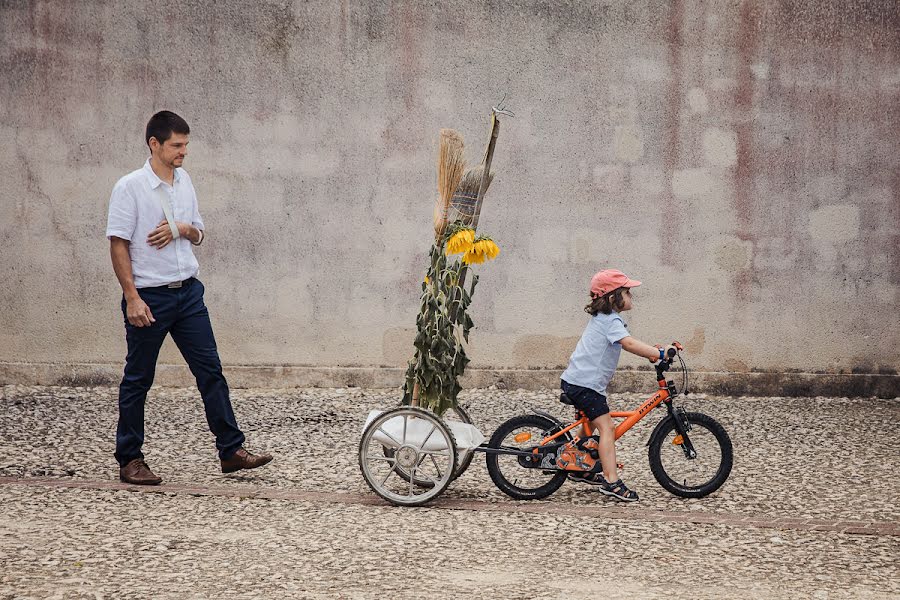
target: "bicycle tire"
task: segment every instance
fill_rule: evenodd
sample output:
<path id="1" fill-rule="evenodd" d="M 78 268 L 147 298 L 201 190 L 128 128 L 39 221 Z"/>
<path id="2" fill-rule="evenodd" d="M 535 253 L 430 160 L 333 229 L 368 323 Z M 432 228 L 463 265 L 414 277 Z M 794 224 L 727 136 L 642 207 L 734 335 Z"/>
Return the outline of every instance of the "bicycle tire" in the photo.
<path id="1" fill-rule="evenodd" d="M 692 433 L 687 434 L 692 443 L 704 437 L 696 435 L 697 430 L 704 430 L 712 435 L 721 457 L 713 475 L 709 478 L 698 483 L 689 485 L 685 478 L 681 483 L 667 471 L 663 457 L 663 448 L 670 439 L 670 434 L 677 434 L 675 421 L 671 416 L 662 422 L 660 429 L 648 448 L 648 456 L 652 473 L 659 484 L 670 493 L 683 498 L 701 498 L 713 493 L 723 485 L 730 474 L 733 464 L 733 449 L 731 441 L 725 429 L 713 418 L 705 414 L 694 412 L 686 412 L 685 416 L 690 424 Z M 689 464 L 681 447 L 667 454 L 673 463 Z M 704 455 L 709 456 L 713 446 L 710 439 L 700 450 L 695 446 L 699 458 Z"/>
<path id="2" fill-rule="evenodd" d="M 500 454 L 486 453 L 487 470 L 494 484 L 504 493 L 517 500 L 533 500 L 545 498 L 560 488 L 566 480 L 567 473 L 562 470 L 556 471 L 550 479 L 542 485 L 535 487 L 521 487 L 518 477 L 512 480 L 502 470 L 500 464 Z M 503 447 L 505 439 L 516 429 L 531 428 L 536 429 L 545 434 L 558 430 L 558 425 L 549 419 L 535 414 L 515 416 L 502 424 L 495 431 L 490 440 L 488 446 L 495 449 Z M 531 471 L 546 472 L 516 465 L 518 471 Z"/>

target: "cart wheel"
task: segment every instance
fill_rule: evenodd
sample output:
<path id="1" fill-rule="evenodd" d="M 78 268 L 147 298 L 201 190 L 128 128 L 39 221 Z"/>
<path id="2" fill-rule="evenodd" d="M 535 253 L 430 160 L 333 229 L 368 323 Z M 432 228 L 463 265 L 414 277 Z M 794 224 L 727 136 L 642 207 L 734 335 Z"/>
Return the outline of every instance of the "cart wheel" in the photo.
<path id="1" fill-rule="evenodd" d="M 457 478 L 465 472 L 471 463 L 474 457 L 474 447 L 458 451 L 458 463 L 453 475 L 453 479 Z M 457 407 L 446 411 L 441 417 L 447 421 L 457 420 L 468 425 L 472 425 L 473 423 L 467 411 L 459 404 Z"/>
<path id="2" fill-rule="evenodd" d="M 462 450 L 457 449 L 458 455 L 457 465 L 454 471 L 451 481 L 454 480 L 464 473 L 471 463 L 474 457 L 474 449 L 469 448 Z M 469 415 L 465 409 L 459 404 L 457 407 L 446 410 L 441 416 L 445 423 L 456 421 L 470 425 L 473 424 Z M 412 480 L 415 485 L 425 488 L 431 488 L 434 484 L 432 480 L 415 477 L 411 477 L 407 471 L 398 466 L 395 472 L 402 478 L 407 481 Z M 395 449 L 385 446 L 383 452 L 386 457 L 393 457 Z"/>
<path id="3" fill-rule="evenodd" d="M 452 481 L 457 465 L 457 452 L 455 440 L 451 431 L 442 419 L 430 412 L 420 408 L 404 406 L 381 414 L 365 428 L 359 446 L 359 465 L 364 478 L 371 489 L 384 499 L 396 505 L 409 506 L 421 505 L 440 495 Z"/>

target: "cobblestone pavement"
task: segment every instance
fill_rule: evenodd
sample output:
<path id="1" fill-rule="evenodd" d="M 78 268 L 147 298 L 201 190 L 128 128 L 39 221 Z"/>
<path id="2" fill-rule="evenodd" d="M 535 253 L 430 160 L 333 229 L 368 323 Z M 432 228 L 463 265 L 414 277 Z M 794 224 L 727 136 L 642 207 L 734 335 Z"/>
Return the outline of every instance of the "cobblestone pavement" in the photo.
<path id="1" fill-rule="evenodd" d="M 683 500 L 666 493 L 651 476 L 644 445 L 657 418 L 651 415 L 617 443 L 626 481 L 642 495 L 640 504 L 623 506 L 577 485 L 566 485 L 544 502 L 516 503 L 493 487 L 481 457 L 438 500 L 423 508 L 394 508 L 380 501 L 366 486 L 357 466 L 356 447 L 367 411 L 397 405 L 396 390 L 331 389 L 233 390 L 234 407 L 251 448 L 274 452 L 276 462 L 258 471 L 222 476 L 196 390 L 156 388 L 148 401 L 146 458 L 165 483 L 156 489 L 119 485 L 113 458 L 117 389 L 0 386 L 0 598 L 210 598 L 226 594 L 249 598 L 586 598 L 608 593 L 641 598 L 900 598 L 900 477 L 895 431 L 900 423 L 898 400 L 815 398 L 689 397 L 685 406 L 714 416 L 728 429 L 735 447 L 735 468 L 722 490 L 702 500 Z M 568 419 L 571 411 L 557 402 L 555 390 L 534 391 L 468 390 L 462 396 L 477 426 L 487 435 L 504 419 L 535 407 Z M 613 398 L 613 410 L 634 407 L 643 397 L 626 393 Z"/>

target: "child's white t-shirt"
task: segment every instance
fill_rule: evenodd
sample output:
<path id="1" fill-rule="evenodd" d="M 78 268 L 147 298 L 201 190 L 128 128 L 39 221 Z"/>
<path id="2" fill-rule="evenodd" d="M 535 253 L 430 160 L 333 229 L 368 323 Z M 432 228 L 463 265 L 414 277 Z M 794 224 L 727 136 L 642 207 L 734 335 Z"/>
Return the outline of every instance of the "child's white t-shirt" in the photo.
<path id="1" fill-rule="evenodd" d="M 589 388 L 605 395 L 607 386 L 613 375 L 619 361 L 621 350 L 620 341 L 629 335 L 625 322 L 617 312 L 607 314 L 599 313 L 591 318 L 569 361 L 568 367 L 560 377 L 569 384 Z"/>

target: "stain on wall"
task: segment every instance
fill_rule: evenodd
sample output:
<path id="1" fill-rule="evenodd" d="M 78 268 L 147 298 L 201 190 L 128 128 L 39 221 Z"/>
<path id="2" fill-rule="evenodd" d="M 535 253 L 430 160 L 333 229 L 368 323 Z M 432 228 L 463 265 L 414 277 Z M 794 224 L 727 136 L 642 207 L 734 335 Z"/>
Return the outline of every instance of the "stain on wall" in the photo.
<path id="1" fill-rule="evenodd" d="M 166 2 L 68 3 L 35 0 L 0 4 L 0 189 L 0 363 L 117 363 L 125 356 L 118 287 L 110 265 L 104 232 L 108 195 L 117 178 L 140 166 L 146 157 L 142 128 L 153 111 L 170 108 L 187 118 L 193 131 L 187 165 L 198 191 L 209 238 L 197 252 L 223 360 L 232 365 L 401 366 L 408 355 L 431 232 L 438 129 L 453 126 L 466 137 L 469 161 L 479 161 L 486 141 L 489 108 L 505 95 L 517 118 L 504 120 L 494 162 L 496 174 L 480 223 L 503 248 L 499 260 L 479 268 L 483 275 L 473 305 L 472 366 L 554 368 L 564 364 L 584 326 L 588 279 L 599 268 L 618 267 L 644 281 L 628 319 L 633 335 L 653 343 L 687 339 L 691 367 L 711 370 L 897 373 L 900 287 L 900 16 L 893 1 L 855 3 L 799 1 L 716 3 L 700 0 L 613 2 L 481 1 L 437 6 L 411 2 Z M 182 362 L 174 346 L 165 346 L 163 361 Z"/>

